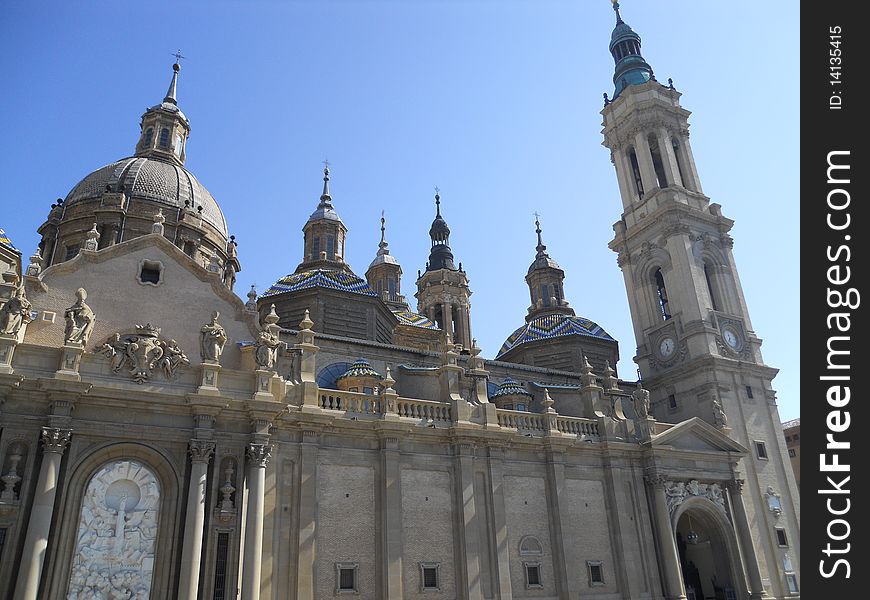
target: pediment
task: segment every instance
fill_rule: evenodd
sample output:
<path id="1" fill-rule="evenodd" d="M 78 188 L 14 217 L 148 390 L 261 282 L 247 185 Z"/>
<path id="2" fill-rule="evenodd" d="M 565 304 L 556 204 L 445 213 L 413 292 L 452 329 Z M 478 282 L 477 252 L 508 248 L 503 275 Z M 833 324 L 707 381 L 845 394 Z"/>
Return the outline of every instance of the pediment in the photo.
<path id="1" fill-rule="evenodd" d="M 712 452 L 724 452 L 742 454 L 747 454 L 748 450 L 736 441 L 726 435 L 721 430 L 716 428 L 697 417 L 693 417 L 674 426 L 664 432 L 653 437 L 650 444 L 655 447 L 667 446 L 677 449 Z"/>

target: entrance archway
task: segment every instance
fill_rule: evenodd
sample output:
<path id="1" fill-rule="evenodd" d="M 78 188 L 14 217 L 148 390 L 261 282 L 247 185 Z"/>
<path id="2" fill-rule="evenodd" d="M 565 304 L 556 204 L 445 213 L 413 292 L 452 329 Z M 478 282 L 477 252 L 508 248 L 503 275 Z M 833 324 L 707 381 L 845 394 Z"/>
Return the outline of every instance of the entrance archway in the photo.
<path id="1" fill-rule="evenodd" d="M 675 532 L 683 580 L 688 600 L 744 600 L 746 586 L 734 532 L 722 511 L 707 500 L 699 498 L 686 500 L 674 516 Z"/>

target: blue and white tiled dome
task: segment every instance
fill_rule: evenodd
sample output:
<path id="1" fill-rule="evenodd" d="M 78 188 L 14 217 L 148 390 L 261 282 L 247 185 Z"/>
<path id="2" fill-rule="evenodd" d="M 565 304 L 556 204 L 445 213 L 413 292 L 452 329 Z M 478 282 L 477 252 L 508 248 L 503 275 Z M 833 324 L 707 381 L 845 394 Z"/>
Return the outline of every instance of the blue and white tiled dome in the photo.
<path id="1" fill-rule="evenodd" d="M 499 358 L 511 350 L 523 344 L 536 341 L 574 335 L 586 336 L 611 341 L 615 341 L 602 327 L 590 320 L 581 317 L 565 314 L 544 314 L 533 319 L 512 333 L 503 344 L 496 358 Z"/>

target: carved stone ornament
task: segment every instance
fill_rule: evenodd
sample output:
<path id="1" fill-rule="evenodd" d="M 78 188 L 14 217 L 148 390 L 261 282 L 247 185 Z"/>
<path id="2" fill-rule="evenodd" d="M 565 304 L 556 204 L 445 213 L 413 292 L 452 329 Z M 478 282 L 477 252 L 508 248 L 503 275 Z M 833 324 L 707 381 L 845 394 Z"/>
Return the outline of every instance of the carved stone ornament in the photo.
<path id="1" fill-rule="evenodd" d="M 0 334 L 14 336 L 18 334 L 23 325 L 27 324 L 32 320 L 31 315 L 32 305 L 26 297 L 24 286 L 21 284 L 15 290 L 12 295 L 0 309 Z"/>
<path id="2" fill-rule="evenodd" d="M 773 513 L 776 518 L 779 518 L 783 511 L 782 507 L 780 494 L 777 493 L 772 486 L 769 486 L 766 491 L 766 498 L 769 510 Z"/>
<path id="3" fill-rule="evenodd" d="M 208 463 L 215 450 L 216 442 L 204 440 L 194 438 L 189 441 L 189 453 L 192 463 Z"/>
<path id="4" fill-rule="evenodd" d="M 727 417 L 721 404 L 716 397 L 714 392 L 712 403 L 713 420 L 714 424 L 717 428 L 725 428 L 727 425 Z"/>
<path id="5" fill-rule="evenodd" d="M 74 345 L 85 346 L 95 325 L 96 318 L 95 314 L 85 302 L 87 295 L 85 288 L 79 288 L 76 292 L 76 302 L 70 307 L 66 309 L 64 314 L 66 322 L 64 337 L 65 344 Z"/>
<path id="6" fill-rule="evenodd" d="M 71 438 L 72 430 L 59 428 L 43 427 L 41 433 L 41 437 L 44 447 L 44 452 L 51 453 L 63 454 Z"/>
<path id="7" fill-rule="evenodd" d="M 718 483 L 705 484 L 693 479 L 687 482 L 667 481 L 665 484 L 665 492 L 669 511 L 672 515 L 676 509 L 686 500 L 693 497 L 702 497 L 712 502 L 724 511 L 725 507 L 724 492 L 722 486 Z"/>
<path id="8" fill-rule="evenodd" d="M 148 380 L 155 369 L 162 371 L 167 380 L 175 375 L 181 366 L 188 366 L 190 362 L 175 340 L 159 340 L 160 329 L 149 324 L 145 325 L 136 325 L 137 334 L 125 335 L 116 332 L 101 346 L 93 350 L 111 360 L 112 370 L 117 373 L 124 369 L 128 372 L 134 381 L 141 384 Z"/>
<path id="9" fill-rule="evenodd" d="M 224 482 L 220 488 L 221 498 L 216 511 L 216 518 L 220 521 L 225 523 L 232 519 L 235 515 L 236 511 L 232 496 L 236 492 L 236 488 L 233 484 L 234 480 L 235 466 L 232 460 L 225 461 L 224 476 Z"/>
<path id="10" fill-rule="evenodd" d="M 246 454 L 249 460 L 257 466 L 263 468 L 265 468 L 271 458 L 272 445 L 263 443 L 250 443 L 246 449 Z"/>
<path id="11" fill-rule="evenodd" d="M 128 459 L 120 459 L 105 465 L 95 472 L 83 493 L 72 561 L 67 599 L 83 600 L 87 598 L 115 599 L 152 598 L 151 592 L 160 507 L 160 485 L 154 473 L 142 463 Z"/>
<path id="12" fill-rule="evenodd" d="M 220 313 L 216 311 L 212 314 L 211 321 L 201 327 L 200 334 L 200 347 L 201 357 L 204 362 L 219 362 L 225 345 L 228 339 L 226 331 L 217 321 L 219 317 Z"/>
<path id="13" fill-rule="evenodd" d="M 275 305 L 273 304 L 268 315 L 264 319 L 265 325 L 258 335 L 255 345 L 255 361 L 258 367 L 262 369 L 272 370 L 275 366 L 279 352 L 286 349 L 287 343 L 280 340 L 279 335 L 281 328 L 277 324 L 279 318 L 275 310 Z"/>

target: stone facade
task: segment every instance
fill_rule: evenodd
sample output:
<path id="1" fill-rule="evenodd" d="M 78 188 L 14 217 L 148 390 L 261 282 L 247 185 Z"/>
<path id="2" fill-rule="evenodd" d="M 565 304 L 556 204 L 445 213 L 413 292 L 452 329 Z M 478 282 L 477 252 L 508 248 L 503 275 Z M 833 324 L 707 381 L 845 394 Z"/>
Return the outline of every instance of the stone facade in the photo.
<path id="1" fill-rule="evenodd" d="M 605 138 L 614 155 L 625 211 L 612 246 L 619 253 L 637 334 L 642 383 L 617 378 L 618 345 L 599 325 L 575 314 L 562 293 L 563 273 L 540 240 L 528 277 L 531 302 L 525 325 L 509 337 L 496 360 L 484 359 L 472 335 L 470 277 L 454 259 L 438 195 L 427 268 L 417 276 L 417 313 L 401 293 L 401 266 L 387 251 L 385 236 L 364 280 L 344 260 L 347 232 L 332 202 L 325 169 L 323 195 L 304 228 L 303 259 L 293 273 L 244 303 L 234 292 L 235 244 L 217 220 L 220 207 L 177 206 L 172 215 L 162 210 L 182 198 L 164 190 L 151 199 L 128 189 L 99 190 L 98 200 L 74 194 L 52 209 L 41 248 L 24 273 L 6 268 L 0 313 L 0 597 L 27 600 L 62 598 L 297 599 L 348 597 L 400 599 L 650 599 L 798 597 L 799 505 L 787 464 L 770 381 L 776 372 L 763 364 L 730 256 L 729 222 L 700 190 L 677 93 L 621 62 L 640 47 L 619 17 L 612 45 L 619 68 L 618 97 L 605 108 Z M 190 126 L 176 103 L 177 65 L 167 97 L 144 115 L 135 159 L 181 170 Z M 142 213 L 141 228 L 108 230 L 94 216 L 107 198 Z M 199 246 L 177 236 L 189 213 L 195 221 Z M 58 254 L 57 243 L 85 239 L 78 251 Z M 667 154 L 654 160 L 647 127 Z M 661 270 L 669 296 L 657 287 Z"/>

